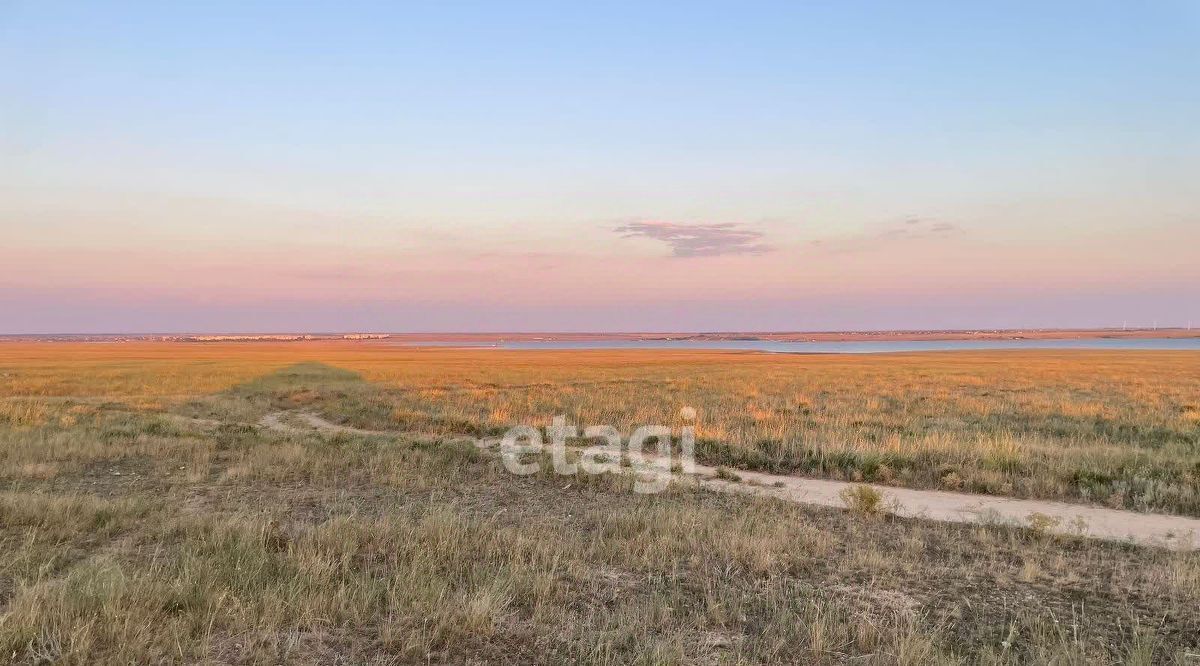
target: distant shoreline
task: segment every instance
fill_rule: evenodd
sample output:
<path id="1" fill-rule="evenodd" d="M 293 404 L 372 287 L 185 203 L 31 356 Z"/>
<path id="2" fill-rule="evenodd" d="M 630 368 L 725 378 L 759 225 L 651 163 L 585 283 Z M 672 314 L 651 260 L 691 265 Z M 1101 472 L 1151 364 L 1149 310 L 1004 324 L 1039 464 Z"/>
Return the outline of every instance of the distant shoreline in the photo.
<path id="1" fill-rule="evenodd" d="M 293 342 L 342 340 L 367 343 L 384 341 L 408 344 L 461 342 L 475 345 L 506 342 L 678 341 L 705 342 L 739 341 L 796 342 L 1006 340 L 1139 339 L 1163 339 L 1200 338 L 1200 329 L 1173 328 L 1097 329 L 996 329 L 778 332 L 715 332 L 693 333 L 651 332 L 589 333 L 533 332 L 481 333 L 287 333 L 231 334 L 22 334 L 0 335 L 0 342 L 95 342 L 152 341 L 208 343 L 223 342 Z"/>

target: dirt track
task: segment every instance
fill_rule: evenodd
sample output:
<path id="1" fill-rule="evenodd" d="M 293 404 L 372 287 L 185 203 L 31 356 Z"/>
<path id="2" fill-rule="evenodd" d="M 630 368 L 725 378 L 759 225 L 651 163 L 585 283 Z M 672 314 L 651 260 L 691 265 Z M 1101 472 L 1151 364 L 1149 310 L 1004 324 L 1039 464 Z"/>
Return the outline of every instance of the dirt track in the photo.
<path id="1" fill-rule="evenodd" d="M 900 516 L 961 523 L 992 523 L 1028 526 L 1035 520 L 1047 531 L 1110 540 L 1118 540 L 1183 550 L 1200 549 L 1200 519 L 1159 514 L 1147 514 L 1086 505 L 882 486 L 871 486 L 883 495 L 890 511 Z M 720 477 L 717 468 L 696 464 L 690 475 L 674 475 L 674 479 L 693 478 L 703 487 L 711 490 L 773 497 L 796 503 L 845 508 L 841 493 L 854 483 L 736 470 L 737 481 Z M 308 412 L 278 412 L 264 416 L 259 425 L 292 434 L 313 431 L 371 436 L 399 436 L 434 439 L 439 436 L 414 433 L 364 430 L 332 423 Z M 479 440 L 467 435 L 442 438 L 473 440 L 479 448 L 491 449 L 499 445 L 499 438 Z M 645 457 L 653 464 L 653 456 Z"/>

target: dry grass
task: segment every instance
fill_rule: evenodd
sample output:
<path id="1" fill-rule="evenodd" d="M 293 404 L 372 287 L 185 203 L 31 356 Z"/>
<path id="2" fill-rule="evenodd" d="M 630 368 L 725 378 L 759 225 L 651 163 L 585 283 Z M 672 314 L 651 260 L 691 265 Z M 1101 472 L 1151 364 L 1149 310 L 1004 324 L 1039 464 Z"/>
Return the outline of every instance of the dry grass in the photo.
<path id="1" fill-rule="evenodd" d="M 1122 508 L 1200 515 L 1200 354 L 1189 352 L 1012 352 L 826 356 L 776 355 L 741 353 L 398 350 L 331 361 L 391 389 L 357 405 L 338 405 L 326 416 L 362 427 L 477 431 L 519 423 L 544 423 L 558 413 L 579 424 L 612 424 L 626 432 L 643 423 L 680 426 L 679 409 L 687 405 L 699 410 L 697 454 L 709 464 L 897 485 L 1027 497 L 1084 500 Z"/>
<path id="2" fill-rule="evenodd" d="M 603 663 L 1184 663 L 1200 646 L 1200 555 L 1097 543 L 996 526 L 951 526 L 817 509 L 680 488 L 657 496 L 636 496 L 623 476 L 513 476 L 471 446 L 392 437 L 272 432 L 252 425 L 266 412 L 300 407 L 367 428 L 414 426 L 427 432 L 485 431 L 534 415 L 546 420 L 560 406 L 584 423 L 676 412 L 669 381 L 689 397 L 715 395 L 700 406 L 705 427 L 735 431 L 740 419 L 777 429 L 780 417 L 742 412 L 714 419 L 712 406 L 751 399 L 765 406 L 804 393 L 813 421 L 835 420 L 846 433 L 869 432 L 903 396 L 909 418 L 952 437 L 997 426 L 980 415 L 997 391 L 1034 427 L 1033 406 L 1071 386 L 1089 401 L 1119 403 L 1129 386 L 1161 387 L 1187 359 L 1014 356 L 1016 369 L 983 356 L 837 360 L 724 354 L 541 355 L 289 345 L 217 347 L 184 345 L 165 352 L 128 349 L 108 366 L 96 348 L 0 353 L 11 408 L 0 428 L 0 653 L 19 663 L 263 663 L 570 662 Z M 1037 449 L 1011 424 L 975 455 L 1016 479 L 1036 473 Z M 1179 425 L 1160 412 L 1185 394 L 1145 387 L 1127 408 L 1132 423 Z M 837 376 L 841 363 L 857 391 L 834 386 L 823 399 L 811 375 Z M 947 385 L 939 407 L 910 397 Z M 729 449 L 772 453 L 775 449 L 730 439 Z M 908 390 L 886 389 L 891 378 L 914 374 Z M 372 378 L 314 363 L 289 364 L 319 357 Z M 863 412 L 854 426 L 848 413 L 861 402 L 884 412 Z M 995 384 L 990 390 L 961 379 L 968 372 Z M 889 463 L 899 484 L 918 480 Z M 1119 446 L 1140 451 L 1141 431 Z M 181 417 L 212 418 L 219 428 Z"/>
<path id="3" fill-rule="evenodd" d="M 611 424 L 626 432 L 641 424 L 683 425 L 678 410 L 686 405 L 699 410 L 697 456 L 713 465 L 906 486 L 1027 497 L 1091 501 L 1119 508 L 1200 515 L 1200 354 L 1190 352 L 1008 351 L 854 356 L 655 351 L 529 351 L 414 349 L 371 343 L 249 343 L 203 344 L 132 343 L 120 345 L 0 344 L 0 424 L 29 428 L 44 419 L 55 401 L 70 399 L 79 404 L 116 403 L 132 409 L 166 409 L 196 395 L 222 391 L 297 362 L 316 361 L 352 370 L 384 390 L 354 391 L 323 407 L 327 418 L 358 427 L 443 433 L 496 434 L 517 423 L 544 424 L 559 413 L 577 424 Z M 244 421 L 255 412 L 234 396 L 222 408 Z M 316 397 L 313 393 L 289 395 L 286 407 L 307 407 Z"/>

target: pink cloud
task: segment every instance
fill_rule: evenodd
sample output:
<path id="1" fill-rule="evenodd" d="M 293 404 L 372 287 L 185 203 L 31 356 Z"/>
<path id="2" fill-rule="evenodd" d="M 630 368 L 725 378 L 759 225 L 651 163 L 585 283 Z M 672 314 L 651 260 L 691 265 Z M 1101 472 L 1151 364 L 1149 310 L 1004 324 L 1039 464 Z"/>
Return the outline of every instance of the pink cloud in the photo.
<path id="1" fill-rule="evenodd" d="M 627 223 L 613 230 L 627 238 L 643 237 L 666 242 L 671 248 L 673 256 L 680 257 L 761 254 L 775 250 L 772 246 L 759 242 L 763 237 L 762 232 L 746 229 L 735 223 L 699 224 L 681 224 L 657 221 Z"/>

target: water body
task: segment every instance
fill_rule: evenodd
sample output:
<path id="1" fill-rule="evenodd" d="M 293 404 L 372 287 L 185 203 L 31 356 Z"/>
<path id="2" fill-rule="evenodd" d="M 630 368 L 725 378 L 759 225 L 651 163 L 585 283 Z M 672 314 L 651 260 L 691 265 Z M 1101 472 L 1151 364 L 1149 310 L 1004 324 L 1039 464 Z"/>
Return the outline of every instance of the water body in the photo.
<path id="1" fill-rule="evenodd" d="M 1200 351 L 1200 337 L 1194 338 L 1119 338 L 1070 339 L 932 340 L 841 341 L 783 342 L 757 340 L 732 340 L 710 341 L 677 340 L 514 341 L 489 344 L 437 343 L 441 346 L 473 346 L 504 349 L 543 350 L 631 349 L 720 350 L 741 350 L 783 353 L 880 353 L 973 350 L 1040 349 L 1142 350 L 1189 350 Z"/>

